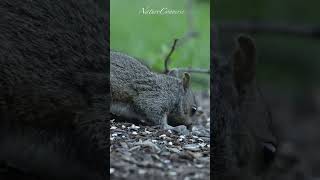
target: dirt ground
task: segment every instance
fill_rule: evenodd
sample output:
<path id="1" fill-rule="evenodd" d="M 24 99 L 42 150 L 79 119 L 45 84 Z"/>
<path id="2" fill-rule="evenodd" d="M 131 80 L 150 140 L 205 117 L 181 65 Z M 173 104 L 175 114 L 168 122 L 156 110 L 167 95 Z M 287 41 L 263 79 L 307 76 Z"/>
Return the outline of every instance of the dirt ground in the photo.
<path id="1" fill-rule="evenodd" d="M 111 143 L 110 152 L 110 175 L 112 180 L 118 180 L 122 179 L 133 180 L 137 179 L 142 180 L 156 180 L 160 179 L 177 180 L 205 180 L 209 179 L 210 169 L 210 115 L 210 102 L 208 92 L 200 92 L 195 93 L 197 101 L 199 105 L 199 110 L 203 111 L 202 114 L 194 118 L 194 125 L 190 133 L 186 135 L 182 135 L 170 130 L 163 130 L 158 128 L 125 122 L 120 122 L 115 119 L 111 120 L 110 133 L 110 139 Z"/>

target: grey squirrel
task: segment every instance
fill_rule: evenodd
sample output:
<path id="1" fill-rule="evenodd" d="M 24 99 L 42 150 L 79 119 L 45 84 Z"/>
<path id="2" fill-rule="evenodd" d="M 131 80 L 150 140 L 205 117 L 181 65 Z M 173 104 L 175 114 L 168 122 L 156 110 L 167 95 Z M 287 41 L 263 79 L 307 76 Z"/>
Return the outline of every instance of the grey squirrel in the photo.
<path id="1" fill-rule="evenodd" d="M 97 6 L 95 0 L 72 0 L 68 1 L 60 0 L 53 1 L 49 0 L 22 0 L 18 1 L 6 0 L 0 0 L 0 37 L 1 41 L 0 48 L 0 180 L 4 176 L 9 176 L 14 169 L 13 175 L 17 175 L 16 171 L 21 171 L 21 176 L 28 174 L 35 176 L 39 179 L 103 179 L 108 173 L 109 157 L 109 124 L 109 82 L 108 71 L 109 67 L 108 56 L 109 46 L 107 42 L 108 38 L 108 26 L 106 13 Z M 27 179 L 25 178 L 11 178 L 15 179 Z"/>
<path id="2" fill-rule="evenodd" d="M 184 125 L 190 130 L 192 124 L 191 117 L 197 112 L 197 105 L 192 91 L 190 87 L 190 76 L 187 72 L 182 74 L 176 69 L 172 70 L 167 74 L 159 74 L 151 71 L 138 60 L 120 52 L 110 51 L 110 74 L 111 96 L 111 113 L 121 116 L 134 117 L 144 120 L 151 125 L 158 125 L 165 129 L 176 129 L 171 126 Z"/>
<path id="3" fill-rule="evenodd" d="M 214 132 L 213 139 L 213 163 L 211 167 L 213 168 L 214 179 L 259 179 L 265 175 L 272 164 L 276 155 L 278 142 L 272 122 L 271 112 L 265 101 L 257 83 L 256 72 L 257 55 L 255 43 L 251 37 L 244 35 L 239 35 L 236 40 L 236 47 L 229 59 L 219 58 L 213 59 L 211 66 L 213 73 L 211 81 L 212 86 L 211 107 L 210 105 L 213 121 L 211 132 Z"/>

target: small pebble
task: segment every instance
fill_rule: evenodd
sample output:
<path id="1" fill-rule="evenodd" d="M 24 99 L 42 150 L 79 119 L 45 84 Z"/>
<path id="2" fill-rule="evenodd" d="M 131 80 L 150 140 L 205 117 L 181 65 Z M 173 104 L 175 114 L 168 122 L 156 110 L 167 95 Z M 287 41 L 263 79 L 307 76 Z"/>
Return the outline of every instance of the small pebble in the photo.
<path id="1" fill-rule="evenodd" d="M 163 134 L 158 137 L 165 139 L 166 138 L 166 134 Z"/>
<path id="2" fill-rule="evenodd" d="M 202 164 L 195 164 L 195 167 L 199 168 L 203 168 L 205 166 Z"/>
<path id="3" fill-rule="evenodd" d="M 183 146 L 184 149 L 192 151 L 199 151 L 200 150 L 200 146 L 197 144 L 187 144 Z"/>
<path id="4" fill-rule="evenodd" d="M 112 174 L 116 171 L 115 170 L 114 168 L 110 168 L 110 174 Z"/>
<path id="5" fill-rule="evenodd" d="M 138 172 L 138 173 L 142 175 L 145 174 L 146 174 L 147 171 L 143 169 L 139 169 Z"/>
<path id="6" fill-rule="evenodd" d="M 152 132 L 145 130 L 145 133 L 149 134 L 153 133 Z"/>
<path id="7" fill-rule="evenodd" d="M 131 127 L 127 127 L 131 129 L 136 129 L 136 130 L 141 128 L 138 126 L 134 126 L 136 125 L 132 124 Z"/>
<path id="8" fill-rule="evenodd" d="M 177 174 L 177 172 L 171 171 L 170 171 L 167 173 L 171 176 L 176 176 Z"/>

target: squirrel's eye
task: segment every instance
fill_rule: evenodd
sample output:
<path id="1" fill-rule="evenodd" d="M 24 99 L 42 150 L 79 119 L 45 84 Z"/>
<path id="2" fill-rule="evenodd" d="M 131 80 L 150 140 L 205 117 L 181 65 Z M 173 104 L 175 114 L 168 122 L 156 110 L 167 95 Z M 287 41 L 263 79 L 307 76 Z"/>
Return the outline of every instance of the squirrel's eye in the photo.
<path id="1" fill-rule="evenodd" d="M 197 107 L 193 106 L 191 110 L 191 116 L 192 116 L 196 113 L 197 109 Z"/>
<path id="2" fill-rule="evenodd" d="M 262 144 L 263 151 L 264 161 L 266 165 L 272 164 L 270 163 L 274 160 L 275 156 L 277 150 L 276 145 L 272 144 L 274 143 L 265 142 L 263 143 Z"/>

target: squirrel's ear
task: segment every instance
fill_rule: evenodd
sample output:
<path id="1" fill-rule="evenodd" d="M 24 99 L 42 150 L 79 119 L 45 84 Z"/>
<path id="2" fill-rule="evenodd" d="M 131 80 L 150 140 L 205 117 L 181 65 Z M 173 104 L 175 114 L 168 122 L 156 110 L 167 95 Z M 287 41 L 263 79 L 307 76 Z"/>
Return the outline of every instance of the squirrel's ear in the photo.
<path id="1" fill-rule="evenodd" d="M 255 77 L 256 56 L 256 49 L 254 41 L 249 37 L 244 35 L 240 35 L 237 39 L 237 47 L 233 54 L 233 71 L 235 83 L 238 90 L 241 89 L 241 86 L 252 83 L 254 81 Z"/>
<path id="2" fill-rule="evenodd" d="M 189 88 L 190 82 L 190 74 L 188 73 L 184 73 L 183 76 L 182 80 L 184 89 L 185 89 Z"/>
<path id="3" fill-rule="evenodd" d="M 170 76 L 177 77 L 179 76 L 179 73 L 177 69 L 173 69 L 171 70 L 166 74 Z"/>

